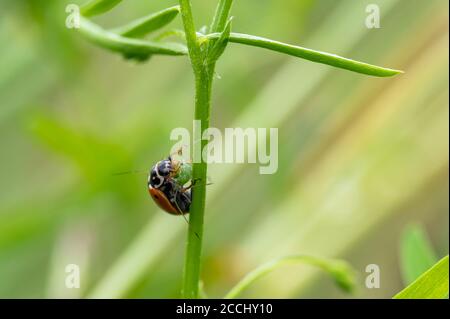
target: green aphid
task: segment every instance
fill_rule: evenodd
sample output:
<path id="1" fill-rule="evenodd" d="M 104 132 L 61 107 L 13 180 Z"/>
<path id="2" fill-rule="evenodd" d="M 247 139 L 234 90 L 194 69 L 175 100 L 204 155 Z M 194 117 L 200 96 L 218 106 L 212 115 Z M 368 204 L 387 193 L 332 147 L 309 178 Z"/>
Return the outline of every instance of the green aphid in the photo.
<path id="1" fill-rule="evenodd" d="M 188 182 L 192 180 L 192 165 L 193 164 L 182 161 L 183 162 L 179 162 L 179 166 L 176 175 L 172 178 L 180 185 L 184 185 L 188 183 Z"/>

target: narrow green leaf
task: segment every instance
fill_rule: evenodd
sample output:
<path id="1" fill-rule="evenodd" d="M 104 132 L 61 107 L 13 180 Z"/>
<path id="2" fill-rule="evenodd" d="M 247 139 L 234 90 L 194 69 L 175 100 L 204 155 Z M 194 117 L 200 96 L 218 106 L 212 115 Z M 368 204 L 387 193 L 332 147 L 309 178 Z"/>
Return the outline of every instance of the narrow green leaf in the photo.
<path id="1" fill-rule="evenodd" d="M 447 298 L 449 293 L 449 256 L 447 255 L 438 262 L 407 287 L 396 295 L 395 294 L 394 299 L 438 299 Z"/>
<path id="2" fill-rule="evenodd" d="M 218 3 L 214 17 L 211 25 L 210 30 L 212 33 L 216 32 L 220 32 L 225 29 L 225 25 L 227 24 L 229 13 L 231 9 L 233 2 L 233 0 L 220 0 Z"/>
<path id="3" fill-rule="evenodd" d="M 124 55 L 124 57 L 141 61 L 148 59 L 152 54 L 173 55 L 187 55 L 187 49 L 185 45 L 177 43 L 162 43 L 143 40 L 126 38 L 111 32 L 105 30 L 86 19 L 82 18 L 80 20 L 80 32 L 88 39 L 99 46 Z"/>
<path id="4" fill-rule="evenodd" d="M 110 10 L 122 1 L 123 0 L 91 0 L 91 1 L 87 3 L 81 7 L 81 14 L 84 16 L 89 17 L 101 14 L 106 12 Z"/>
<path id="5" fill-rule="evenodd" d="M 389 69 L 349 59 L 332 54 L 283 43 L 265 38 L 239 33 L 231 33 L 229 39 L 230 42 L 238 43 L 253 46 L 259 47 L 301 58 L 314 62 L 325 64 L 359 73 L 380 77 L 387 77 L 396 75 L 403 72 L 399 70 Z M 216 38 L 221 37 L 219 33 L 208 34 L 208 38 Z"/>
<path id="6" fill-rule="evenodd" d="M 207 59 L 209 63 L 213 63 L 219 59 L 219 58 L 223 53 L 228 43 L 231 30 L 231 27 L 232 17 L 231 17 L 226 24 L 224 30 L 220 33 L 220 37 L 214 42 L 211 49 L 209 50 Z"/>
<path id="7" fill-rule="evenodd" d="M 351 266 L 341 260 L 329 259 L 305 255 L 295 255 L 276 259 L 260 266 L 245 276 L 239 283 L 234 286 L 224 298 L 229 299 L 235 298 L 257 280 L 280 266 L 290 263 L 304 263 L 318 267 L 329 274 L 340 288 L 347 292 L 351 292 L 355 285 L 355 273 Z"/>
<path id="8" fill-rule="evenodd" d="M 136 38 L 143 37 L 148 34 L 161 28 L 170 23 L 178 14 L 180 10 L 179 6 L 174 6 L 138 19 L 133 21 L 126 25 L 122 27 L 112 30 L 112 31 L 125 37 L 129 37 Z"/>
<path id="9" fill-rule="evenodd" d="M 401 268 L 403 280 L 406 286 L 411 283 L 423 273 L 437 262 L 437 257 L 423 228 L 419 225 L 411 225 L 406 228 L 403 234 L 401 241 Z"/>

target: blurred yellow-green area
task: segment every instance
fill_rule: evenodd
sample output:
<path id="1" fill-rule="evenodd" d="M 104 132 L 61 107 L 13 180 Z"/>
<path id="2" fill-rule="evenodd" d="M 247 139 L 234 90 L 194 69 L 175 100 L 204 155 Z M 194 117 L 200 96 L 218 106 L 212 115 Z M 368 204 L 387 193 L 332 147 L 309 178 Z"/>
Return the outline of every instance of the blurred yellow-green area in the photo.
<path id="1" fill-rule="evenodd" d="M 353 296 L 341 292 L 325 273 L 305 265 L 286 265 L 261 279 L 241 296 L 252 298 L 390 298 L 405 286 L 401 272 L 401 236 L 408 224 L 414 223 L 423 226 L 438 258 L 448 254 L 449 182 L 449 64 L 448 1 L 444 0 L 316 0 L 236 0 L 233 7 L 234 31 L 258 35 L 404 71 L 394 78 L 370 77 L 251 47 L 231 43 L 216 67 L 211 124 L 216 127 L 279 127 L 279 169 L 275 175 L 260 175 L 256 164 L 214 164 L 207 172 L 214 184 L 208 187 L 202 270 L 204 287 L 210 297 L 220 298 L 244 275 L 262 263 L 284 255 L 305 254 L 347 260 L 359 273 L 359 284 Z M 188 58 L 156 56 L 141 65 L 94 46 L 65 25 L 67 4 L 83 2 L 70 0 L 0 0 L 0 298 L 178 298 L 180 294 L 187 228 L 184 219 L 160 211 L 147 193 L 146 171 L 157 161 L 167 156 L 173 143 L 168 137 L 174 127 L 192 127 L 194 92 L 193 78 Z M 149 13 L 177 4 L 176 0 L 158 1 L 128 0 L 93 21 L 107 28 L 118 26 Z M 209 23 L 217 1 L 192 0 L 197 28 Z M 65 283 L 67 264 L 80 265 L 81 289 L 67 289 Z M 381 16 L 381 28 L 368 29 L 365 24 L 367 4 L 378 4 Z M 365 286 L 366 266 L 372 264 L 380 266 L 380 289 L 370 289 Z M 144 170 L 143 174 L 116 174 L 133 170 Z M 182 28 L 179 16 L 172 25 Z"/>

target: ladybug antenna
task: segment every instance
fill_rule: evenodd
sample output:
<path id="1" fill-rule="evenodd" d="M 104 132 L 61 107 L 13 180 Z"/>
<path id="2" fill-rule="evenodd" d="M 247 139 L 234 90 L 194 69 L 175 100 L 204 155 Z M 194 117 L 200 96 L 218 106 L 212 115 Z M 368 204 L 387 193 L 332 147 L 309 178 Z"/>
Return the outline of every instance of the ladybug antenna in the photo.
<path id="1" fill-rule="evenodd" d="M 174 155 L 177 155 L 181 157 L 183 154 L 183 148 L 187 148 L 189 146 L 186 144 L 181 145 L 178 149 L 177 149 L 170 154 L 168 158 L 169 158 L 170 161 Z"/>
<path id="2" fill-rule="evenodd" d="M 137 174 L 146 173 L 147 175 L 148 171 L 146 170 L 131 170 L 129 171 L 128 171 L 113 173 L 112 176 L 118 176 L 132 174 Z"/>

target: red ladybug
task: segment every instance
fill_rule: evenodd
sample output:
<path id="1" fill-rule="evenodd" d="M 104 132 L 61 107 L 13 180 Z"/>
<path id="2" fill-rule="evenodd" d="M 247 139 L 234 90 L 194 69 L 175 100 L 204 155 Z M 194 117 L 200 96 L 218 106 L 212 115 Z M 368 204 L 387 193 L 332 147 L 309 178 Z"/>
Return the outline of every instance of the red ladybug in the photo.
<path id="1" fill-rule="evenodd" d="M 181 186 L 174 177 L 178 174 L 179 167 L 179 163 L 175 161 L 169 156 L 168 158 L 158 162 L 152 168 L 149 174 L 148 181 L 148 187 L 150 195 L 159 207 L 168 213 L 176 215 L 183 215 L 189 213 L 189 209 L 192 201 L 190 187 L 185 188 L 182 184 Z"/>

